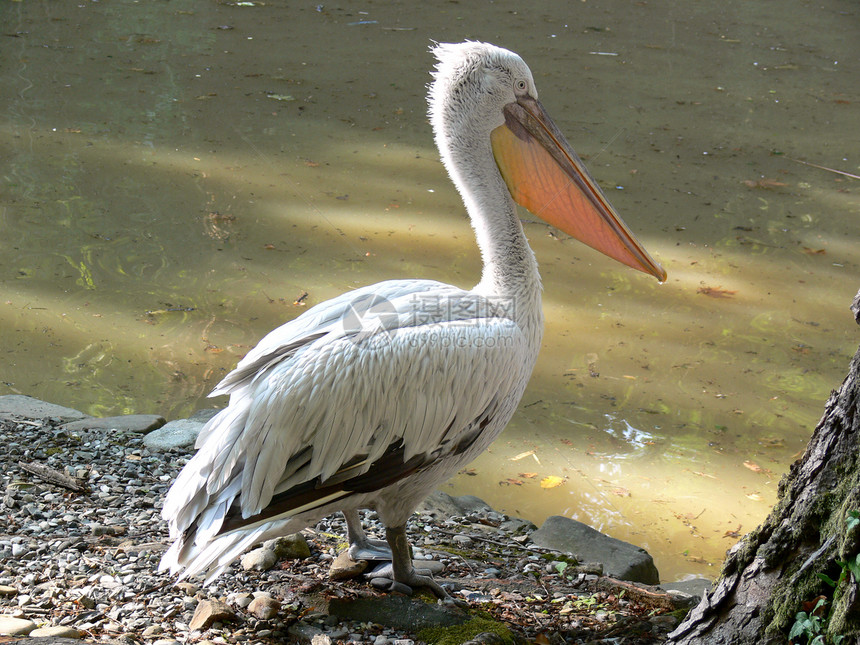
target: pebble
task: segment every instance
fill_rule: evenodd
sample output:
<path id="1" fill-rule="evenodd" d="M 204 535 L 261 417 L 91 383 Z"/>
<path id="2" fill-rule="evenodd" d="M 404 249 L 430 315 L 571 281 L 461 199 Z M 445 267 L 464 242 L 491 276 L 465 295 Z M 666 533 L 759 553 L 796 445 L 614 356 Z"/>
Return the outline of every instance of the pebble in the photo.
<path id="1" fill-rule="evenodd" d="M 13 636 L 30 634 L 38 626 L 33 621 L 25 619 L 8 616 L 4 616 L 0 615 L 0 635 L 6 635 Z"/>
<path id="2" fill-rule="evenodd" d="M 226 604 L 217 600 L 204 600 L 199 603 L 188 626 L 190 630 L 194 631 L 206 629 L 215 623 L 234 619 L 236 616 L 235 612 Z"/>
<path id="3" fill-rule="evenodd" d="M 264 547 L 273 551 L 278 559 L 300 559 L 307 558 L 311 556 L 310 548 L 304 536 L 300 533 L 293 534 L 269 540 L 264 543 Z"/>
<path id="4" fill-rule="evenodd" d="M 248 612 L 260 620 L 268 620 L 275 617 L 280 609 L 281 603 L 276 599 L 267 595 L 261 595 L 254 598 L 247 608 Z"/>
<path id="5" fill-rule="evenodd" d="M 253 596 L 248 593 L 235 593 L 228 596 L 228 601 L 240 608 L 244 609 L 250 605 L 253 600 Z"/>
<path id="6" fill-rule="evenodd" d="M 356 577 L 362 574 L 368 568 L 368 562 L 365 560 L 354 561 L 350 556 L 348 550 L 344 550 L 333 559 L 329 571 L 329 578 L 333 580 L 342 580 Z"/>
<path id="7" fill-rule="evenodd" d="M 35 629 L 29 633 L 30 638 L 39 637 L 44 637 L 67 638 L 78 639 L 82 638 L 82 633 L 78 630 L 70 626 L 47 626 Z"/>

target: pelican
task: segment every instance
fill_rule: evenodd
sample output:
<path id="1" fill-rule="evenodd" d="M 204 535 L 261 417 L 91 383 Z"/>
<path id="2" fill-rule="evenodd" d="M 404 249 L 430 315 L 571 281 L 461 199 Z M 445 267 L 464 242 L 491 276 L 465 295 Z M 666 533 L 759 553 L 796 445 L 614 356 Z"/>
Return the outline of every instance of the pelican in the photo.
<path id="1" fill-rule="evenodd" d="M 505 427 L 517 408 L 536 361 L 542 336 L 541 284 L 537 264 L 517 214 L 515 203 L 610 257 L 664 281 L 667 274 L 634 237 L 539 102 L 532 74 L 518 54 L 489 44 L 468 42 L 432 46 L 437 61 L 428 97 L 430 119 L 441 158 L 467 209 L 483 259 L 482 279 L 471 291 L 431 280 L 392 280 L 357 289 L 318 305 L 266 335 L 217 386 L 210 396 L 229 395 L 229 405 L 206 424 L 196 442 L 197 452 L 184 467 L 167 494 L 162 514 L 175 541 L 160 561 L 160 569 L 187 576 L 204 574 L 208 584 L 247 548 L 262 541 L 301 530 L 340 510 L 345 514 L 351 555 L 382 552 L 390 556 L 391 589 L 425 586 L 444 599 L 448 593 L 425 572 L 414 568 L 406 535 L 406 521 L 427 495 L 486 449 Z M 375 509 L 385 528 L 386 543 L 367 539 L 357 509 Z"/>

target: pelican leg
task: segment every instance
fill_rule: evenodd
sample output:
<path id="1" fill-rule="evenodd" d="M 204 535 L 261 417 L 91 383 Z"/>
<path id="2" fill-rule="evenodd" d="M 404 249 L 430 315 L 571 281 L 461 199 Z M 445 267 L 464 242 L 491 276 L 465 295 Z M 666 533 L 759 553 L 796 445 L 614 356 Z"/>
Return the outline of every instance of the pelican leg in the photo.
<path id="1" fill-rule="evenodd" d="M 419 574 L 413 566 L 410 546 L 406 536 L 406 524 L 394 527 L 386 527 L 386 537 L 392 553 L 392 577 L 395 583 L 399 583 L 410 588 L 417 587 L 428 587 L 439 599 L 451 600 L 450 594 L 435 581 L 429 573 Z"/>
<path id="2" fill-rule="evenodd" d="M 381 540 L 375 540 L 368 538 L 361 524 L 360 517 L 356 509 L 342 511 L 346 520 L 349 556 L 355 561 L 363 560 L 376 561 L 391 561 L 392 553 L 388 543 Z"/>

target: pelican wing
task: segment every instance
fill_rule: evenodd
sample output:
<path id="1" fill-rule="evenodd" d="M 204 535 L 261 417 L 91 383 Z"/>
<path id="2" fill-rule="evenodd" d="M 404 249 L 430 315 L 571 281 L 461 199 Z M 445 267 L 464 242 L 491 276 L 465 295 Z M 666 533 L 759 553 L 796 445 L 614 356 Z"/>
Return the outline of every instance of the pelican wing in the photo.
<path id="1" fill-rule="evenodd" d="M 301 347 L 343 326 L 343 322 L 351 313 L 360 318 L 367 312 L 377 311 L 387 302 L 409 296 L 415 296 L 425 292 L 452 289 L 449 285 L 435 281 L 425 280 L 389 280 L 347 292 L 313 307 L 293 320 L 283 324 L 266 335 L 215 388 L 210 396 L 230 394 L 244 386 L 267 365 L 288 356 Z M 206 437 L 201 436 L 197 448 Z"/>
<path id="2" fill-rule="evenodd" d="M 273 332 L 218 387 L 231 393 L 231 405 L 211 420 L 205 430 L 206 439 L 170 490 L 163 512 L 175 536 L 192 527 L 198 544 L 221 532 L 291 516 L 357 492 L 377 491 L 447 455 L 464 452 L 492 420 L 500 420 L 497 407 L 508 400 L 527 355 L 525 338 L 518 325 L 504 315 L 504 305 L 453 287 L 421 281 L 420 288 L 388 288 L 384 306 L 368 309 L 357 323 L 344 306 L 339 319 L 334 311 L 306 313 L 315 322 Z"/>

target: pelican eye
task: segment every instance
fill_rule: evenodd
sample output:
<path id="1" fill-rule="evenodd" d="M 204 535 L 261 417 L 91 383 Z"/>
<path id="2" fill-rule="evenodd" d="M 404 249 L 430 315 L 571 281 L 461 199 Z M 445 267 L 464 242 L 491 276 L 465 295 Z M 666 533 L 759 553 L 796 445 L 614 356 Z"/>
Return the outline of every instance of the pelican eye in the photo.
<path id="1" fill-rule="evenodd" d="M 517 90 L 522 92 L 526 91 L 527 87 L 527 85 L 526 81 L 521 79 L 521 80 L 516 81 L 515 86 Z"/>

